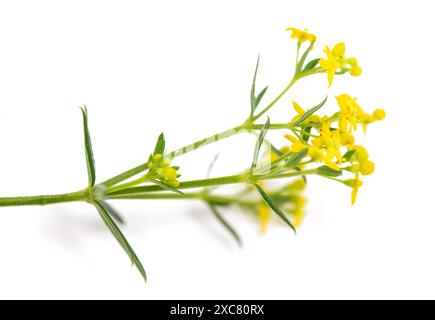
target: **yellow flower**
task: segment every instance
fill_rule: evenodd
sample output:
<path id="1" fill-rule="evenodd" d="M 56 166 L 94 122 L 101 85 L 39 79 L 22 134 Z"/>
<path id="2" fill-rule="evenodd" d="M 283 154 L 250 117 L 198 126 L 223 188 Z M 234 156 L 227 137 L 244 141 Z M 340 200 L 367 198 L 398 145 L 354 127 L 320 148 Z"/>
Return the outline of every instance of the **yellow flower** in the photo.
<path id="1" fill-rule="evenodd" d="M 303 31 L 299 29 L 290 27 L 286 29 L 286 31 L 290 31 L 292 32 L 291 37 L 293 39 L 298 39 L 298 41 L 299 45 L 306 41 L 313 43 L 316 41 L 316 36 L 310 33 L 306 29 Z"/>
<path id="2" fill-rule="evenodd" d="M 173 168 L 168 166 L 168 167 L 161 168 L 157 169 L 157 173 L 163 178 L 167 180 L 175 180 L 177 177 L 177 171 Z"/>
<path id="3" fill-rule="evenodd" d="M 150 171 L 154 175 L 160 180 L 171 187 L 176 188 L 181 184 L 177 179 L 179 176 L 175 167 L 170 167 L 170 161 L 166 159 L 160 153 L 155 155 L 151 155 L 147 164 Z"/>
<path id="4" fill-rule="evenodd" d="M 345 72 L 349 71 L 351 76 L 360 76 L 362 72 L 362 68 L 358 64 L 357 59 L 353 57 L 349 58 L 345 58 L 345 52 L 346 50 L 345 43 L 338 43 L 332 50 L 327 46 L 325 46 L 324 52 L 326 55 L 326 59 L 320 59 L 319 63 L 323 70 L 327 73 L 329 86 L 331 86 L 335 75 L 338 70 Z"/>
<path id="5" fill-rule="evenodd" d="M 355 130 L 357 125 L 356 118 L 361 109 L 359 105 L 357 104 L 355 99 L 351 98 L 348 94 L 342 94 L 336 97 L 340 109 L 339 124 L 339 129 L 341 133 L 350 133 Z"/>
<path id="6" fill-rule="evenodd" d="M 386 115 L 385 111 L 381 109 L 376 109 L 372 115 L 366 113 L 356 101 L 356 98 L 353 98 L 346 94 L 342 94 L 336 97 L 338 104 L 340 108 L 339 121 L 339 129 L 341 134 L 345 135 L 346 132 L 350 134 L 357 128 L 357 124 L 361 124 L 365 134 L 368 123 L 369 124 L 384 119 Z"/>
<path id="7" fill-rule="evenodd" d="M 326 59 L 320 59 L 319 63 L 323 70 L 327 72 L 328 76 L 328 80 L 329 86 L 331 86 L 334 78 L 335 74 L 341 65 L 341 61 L 344 57 L 345 51 L 345 43 L 336 44 L 332 50 L 327 46 L 325 47 L 324 52 L 326 55 Z"/>
<path id="8" fill-rule="evenodd" d="M 325 164 L 332 169 L 338 171 L 340 170 L 337 164 L 333 161 L 335 157 L 340 164 L 343 158 L 340 149 L 341 137 L 338 130 L 334 130 L 336 131 L 331 132 L 329 122 L 324 121 L 320 130 L 321 137 L 324 142 L 326 147 L 326 151 Z"/>
<path id="9" fill-rule="evenodd" d="M 262 233 L 262 234 L 266 233 L 268 228 L 271 217 L 270 211 L 268 205 L 263 202 L 261 203 L 260 204 L 258 210 L 258 214 L 260 221 L 260 233 Z"/>
<path id="10" fill-rule="evenodd" d="M 305 149 L 308 149 L 308 155 L 312 160 L 317 162 L 321 162 L 325 161 L 325 155 L 319 147 L 306 144 L 302 142 L 296 138 L 288 134 L 284 136 L 288 140 L 293 143 L 290 150 L 295 153 L 299 152 Z"/>

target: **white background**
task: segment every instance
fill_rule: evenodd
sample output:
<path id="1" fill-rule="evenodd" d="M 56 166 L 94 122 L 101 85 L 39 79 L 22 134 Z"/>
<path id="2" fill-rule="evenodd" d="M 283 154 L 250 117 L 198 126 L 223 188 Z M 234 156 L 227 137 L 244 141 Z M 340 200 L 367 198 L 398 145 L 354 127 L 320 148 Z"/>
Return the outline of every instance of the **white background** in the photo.
<path id="1" fill-rule="evenodd" d="M 145 286 L 116 242 L 107 231 L 93 208 L 85 204 L 65 204 L 46 207 L 0 208 L 0 298 L 431 298 L 435 298 L 435 212 L 433 204 L 434 115 L 433 82 L 435 49 L 432 32 L 435 26 L 430 1 L 150 1 L 16 1 L 0 2 L 0 195 L 5 196 L 69 192 L 84 188 L 87 181 L 82 142 L 81 116 L 77 106 L 84 103 L 88 106 L 98 177 L 100 181 L 145 161 L 160 131 L 166 132 L 169 150 L 241 123 L 248 113 L 250 84 L 257 53 L 262 55 L 259 84 L 270 84 L 269 100 L 284 87 L 290 76 L 295 46 L 284 29 L 289 26 L 308 28 L 319 37 L 313 56 L 320 56 L 323 45 L 346 41 L 349 55 L 356 55 L 365 70 L 361 78 L 339 77 L 332 88 L 327 91 L 325 75 L 302 81 L 272 112 L 272 120 L 279 122 L 289 121 L 294 115 L 290 104 L 294 98 L 307 108 L 319 101 L 327 94 L 331 96 L 345 92 L 357 97 L 367 111 L 382 107 L 388 111 L 387 120 L 371 127 L 363 141 L 377 165 L 376 174 L 366 178 L 356 206 L 350 207 L 350 190 L 329 181 L 312 178 L 308 190 L 310 214 L 296 237 L 285 226 L 273 225 L 265 236 L 259 236 L 257 222 L 235 210 L 224 212 L 244 237 L 245 247 L 240 251 L 201 203 L 128 201 L 113 203 L 129 219 L 124 231 L 148 270 L 149 282 Z M 209 162 L 217 152 L 222 152 L 214 174 L 233 174 L 249 163 L 254 140 L 242 136 L 177 160 L 185 179 L 203 177 Z M 275 135 L 277 144 L 286 143 L 280 135 Z"/>

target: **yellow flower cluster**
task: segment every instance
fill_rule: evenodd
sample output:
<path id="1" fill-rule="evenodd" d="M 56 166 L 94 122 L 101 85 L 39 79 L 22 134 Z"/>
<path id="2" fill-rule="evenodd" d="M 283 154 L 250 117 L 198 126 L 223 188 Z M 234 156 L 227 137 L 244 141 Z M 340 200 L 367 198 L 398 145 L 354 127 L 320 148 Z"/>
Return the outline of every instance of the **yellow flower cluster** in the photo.
<path id="1" fill-rule="evenodd" d="M 356 58 L 354 57 L 345 58 L 346 48 L 345 43 L 337 43 L 332 49 L 328 46 L 325 46 L 324 51 L 326 58 L 319 59 L 320 71 L 327 72 L 329 86 L 331 86 L 333 81 L 336 74 L 341 74 L 349 72 L 351 76 L 360 76 L 362 72 L 362 68 L 360 67 Z M 316 36 L 310 33 L 306 30 L 302 30 L 290 27 L 285 30 L 291 31 L 291 39 L 298 39 L 298 46 L 305 42 L 309 42 L 312 46 L 316 41 Z"/>
<path id="2" fill-rule="evenodd" d="M 355 179 L 346 183 L 352 186 L 353 190 L 352 197 L 352 203 L 355 202 L 357 192 L 362 183 L 359 178 L 359 174 L 368 175 L 373 173 L 375 169 L 374 163 L 369 160 L 369 156 L 367 150 L 363 147 L 355 144 L 354 133 L 358 125 L 362 126 L 365 131 L 367 124 L 384 119 L 385 115 L 385 111 L 381 109 L 377 109 L 371 114 L 366 113 L 357 102 L 355 98 L 353 98 L 346 94 L 343 94 L 336 97 L 340 111 L 335 114 L 331 117 L 326 116 L 320 117 L 316 115 L 312 115 L 302 122 L 302 128 L 312 128 L 317 129 L 319 135 L 314 135 L 310 133 L 309 139 L 302 139 L 289 134 L 284 136 L 292 143 L 291 151 L 295 153 L 308 149 L 308 155 L 313 162 L 322 162 L 331 169 L 337 171 L 345 169 L 355 174 Z M 292 119 L 293 123 L 299 119 L 306 111 L 298 104 L 294 102 L 293 106 L 298 115 Z M 349 163 L 349 167 L 343 168 L 343 163 Z M 343 148 L 348 152 L 343 155 Z"/>
<path id="3" fill-rule="evenodd" d="M 326 45 L 324 51 L 326 58 L 320 59 L 319 63 L 322 69 L 327 73 L 328 77 L 329 87 L 332 84 L 334 77 L 337 72 L 345 72 L 349 71 L 352 76 L 361 76 L 362 70 L 358 63 L 357 59 L 353 57 L 349 58 L 346 58 L 345 55 L 346 48 L 345 43 L 339 43 L 334 46 L 332 50 Z"/>
<path id="4" fill-rule="evenodd" d="M 177 167 L 170 167 L 170 160 L 164 159 L 163 155 L 159 154 L 154 154 L 156 155 L 151 155 L 149 160 L 147 164 L 150 171 L 148 175 L 154 178 L 154 177 L 160 180 L 167 185 L 171 187 L 176 188 L 180 185 L 180 182 L 176 179 L 180 176 L 177 172 Z"/>

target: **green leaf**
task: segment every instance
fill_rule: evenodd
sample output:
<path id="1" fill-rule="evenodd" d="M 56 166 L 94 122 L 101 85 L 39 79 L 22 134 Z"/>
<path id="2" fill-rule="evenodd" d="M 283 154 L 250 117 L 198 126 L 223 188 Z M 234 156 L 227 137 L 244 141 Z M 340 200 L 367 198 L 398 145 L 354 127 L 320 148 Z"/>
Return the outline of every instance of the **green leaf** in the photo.
<path id="1" fill-rule="evenodd" d="M 302 130 L 302 132 L 301 137 L 304 142 L 308 142 L 308 140 L 309 140 L 312 128 L 311 126 L 307 126 L 309 127 L 304 127 Z"/>
<path id="2" fill-rule="evenodd" d="M 252 163 L 251 167 L 251 171 L 255 171 L 254 170 L 257 164 L 259 155 L 260 153 L 261 147 L 263 143 L 265 137 L 270 125 L 270 118 L 268 118 L 261 131 L 258 137 L 254 151 L 254 154 Z"/>
<path id="3" fill-rule="evenodd" d="M 161 181 L 156 179 L 151 179 L 149 180 L 163 189 L 167 191 L 173 192 L 183 196 L 185 196 L 185 194 L 181 191 L 172 187 Z"/>
<path id="4" fill-rule="evenodd" d="M 88 113 L 85 105 L 84 107 L 80 107 L 81 111 L 82 111 L 83 121 L 84 136 L 85 150 L 86 159 L 88 175 L 88 186 L 91 187 L 95 185 L 96 176 L 95 171 L 95 162 L 94 160 L 90 134 L 88 126 Z"/>
<path id="5" fill-rule="evenodd" d="M 255 111 L 267 91 L 268 87 L 267 86 L 256 96 L 254 106 L 254 111 Z"/>
<path id="6" fill-rule="evenodd" d="M 258 192 L 259 192 L 263 199 L 268 205 L 284 222 L 296 233 L 296 229 L 287 217 L 285 213 L 277 206 L 262 188 L 257 184 L 255 184 L 255 186 Z"/>
<path id="7" fill-rule="evenodd" d="M 316 169 L 316 173 L 323 176 L 333 177 L 337 177 L 341 175 L 342 173 L 341 171 L 337 171 L 332 169 L 327 166 L 322 166 Z"/>
<path id="8" fill-rule="evenodd" d="M 235 230 L 225 219 L 220 213 L 217 209 L 215 205 L 211 204 L 209 204 L 210 209 L 216 218 L 224 227 L 234 238 L 240 247 L 242 247 L 243 244 L 241 239 L 237 232 Z"/>
<path id="9" fill-rule="evenodd" d="M 269 143 L 270 146 L 273 153 L 274 153 L 279 157 L 283 156 L 284 154 L 281 150 L 277 149 L 273 144 Z"/>
<path id="10" fill-rule="evenodd" d="M 251 117 L 253 116 L 256 108 L 256 101 L 255 92 L 256 80 L 259 64 L 260 56 L 258 56 L 255 70 L 252 84 L 251 89 L 250 95 L 251 113 Z"/>
<path id="11" fill-rule="evenodd" d="M 294 126 L 298 126 L 301 124 L 313 114 L 319 110 L 326 102 L 328 97 L 326 97 L 321 103 L 310 109 L 305 112 L 294 124 Z"/>
<path id="12" fill-rule="evenodd" d="M 146 273 L 141 262 L 121 231 L 109 214 L 104 206 L 99 202 L 93 202 L 94 205 L 98 211 L 102 219 L 113 235 L 127 254 L 131 260 L 132 264 L 135 265 L 138 270 L 146 282 L 147 278 Z"/>
<path id="13" fill-rule="evenodd" d="M 315 59 L 311 60 L 311 61 L 307 63 L 302 72 L 306 72 L 311 70 L 315 68 L 319 62 L 321 60 L 319 59 Z"/>
<path id="14" fill-rule="evenodd" d="M 343 158 L 344 158 L 348 161 L 352 158 L 356 151 L 357 150 L 350 150 L 346 152 L 343 156 Z"/>
<path id="15" fill-rule="evenodd" d="M 99 201 L 99 202 L 115 221 L 120 224 L 123 225 L 125 224 L 125 219 L 110 205 L 107 202 L 103 201 Z"/>
<path id="16" fill-rule="evenodd" d="M 308 148 L 305 149 L 300 151 L 300 152 L 293 154 L 287 162 L 286 165 L 292 167 L 298 165 L 302 159 L 306 156 L 308 152 Z"/>
<path id="17" fill-rule="evenodd" d="M 165 144 L 166 146 L 165 140 L 164 133 L 161 133 L 158 138 L 154 151 L 153 155 L 159 154 L 163 155 L 165 150 Z"/>
<path id="18" fill-rule="evenodd" d="M 298 64 L 297 69 L 297 73 L 301 70 L 309 53 L 312 49 L 314 44 L 312 42 L 310 45 L 304 53 L 301 58 Z"/>
<path id="19" fill-rule="evenodd" d="M 209 165 L 208 168 L 206 177 L 209 178 L 210 178 L 212 171 L 220 155 L 221 154 L 216 154 Z"/>

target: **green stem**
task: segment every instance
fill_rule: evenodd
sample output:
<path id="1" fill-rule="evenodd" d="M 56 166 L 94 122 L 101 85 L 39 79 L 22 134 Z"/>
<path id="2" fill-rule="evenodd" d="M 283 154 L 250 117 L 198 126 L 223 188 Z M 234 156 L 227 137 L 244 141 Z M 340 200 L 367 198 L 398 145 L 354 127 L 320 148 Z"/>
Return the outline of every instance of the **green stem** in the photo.
<path id="1" fill-rule="evenodd" d="M 113 192 L 124 189 L 136 186 L 143 183 L 148 182 L 149 182 L 149 178 L 146 176 L 142 176 L 138 178 L 123 184 L 117 185 L 110 188 L 111 192 Z"/>
<path id="2" fill-rule="evenodd" d="M 39 205 L 45 205 L 65 202 L 82 201 L 87 201 L 87 190 L 76 192 L 63 194 L 47 195 L 43 195 L 23 197 L 0 197 L 0 207 L 7 206 L 16 206 Z"/>
<path id="3" fill-rule="evenodd" d="M 220 205 L 228 205 L 235 204 L 247 207 L 255 205 L 257 203 L 254 201 L 246 201 L 231 197 L 220 196 L 214 195 L 207 195 L 202 192 L 196 193 L 186 193 L 182 195 L 174 193 L 158 193 L 134 194 L 118 195 L 110 196 L 109 199 L 116 200 L 198 200 Z"/>
<path id="4" fill-rule="evenodd" d="M 268 105 L 258 114 L 252 118 L 252 120 L 253 122 L 258 119 L 270 110 L 284 95 L 288 92 L 298 79 L 296 76 L 290 81 L 290 82 L 284 90 Z"/>
<path id="5" fill-rule="evenodd" d="M 176 189 L 190 189 L 197 188 L 231 184 L 244 182 L 248 182 L 247 177 L 240 175 L 231 175 L 233 176 L 228 176 L 216 178 L 212 178 L 199 180 L 193 180 L 180 183 L 180 186 Z M 134 187 L 118 190 L 113 191 L 114 188 L 110 188 L 106 191 L 108 195 L 113 195 L 135 193 L 144 193 L 149 192 L 164 191 L 164 189 L 157 185 L 149 185 L 143 186 Z"/>
<path id="6" fill-rule="evenodd" d="M 209 201 L 216 201 L 223 204 L 223 197 L 214 198 L 206 193 L 194 193 L 185 195 L 181 195 L 168 193 L 157 193 L 165 190 L 156 185 L 133 187 L 120 190 L 108 189 L 106 199 L 179 199 L 187 197 L 189 199 L 201 199 Z M 252 183 L 263 180 L 279 179 L 312 174 L 317 173 L 315 168 L 310 170 L 293 172 L 284 174 L 270 175 L 255 175 L 251 176 L 241 175 L 235 175 L 208 179 L 187 181 L 181 183 L 178 189 L 189 189 L 243 183 Z M 77 192 L 63 194 L 31 196 L 25 197 L 0 197 L 0 207 L 9 206 L 46 205 L 58 203 L 80 201 L 90 201 L 89 190 L 85 189 Z M 233 202 L 238 200 L 227 198 L 229 203 Z M 239 204 L 247 205 L 250 203 L 241 201 Z"/>
<path id="7" fill-rule="evenodd" d="M 294 177 L 316 173 L 316 169 L 309 169 L 311 170 L 297 171 L 289 173 L 273 175 L 251 175 L 253 176 L 239 175 L 225 176 L 223 177 L 188 181 L 182 182 L 177 189 L 190 189 L 224 185 L 244 183 L 252 183 L 264 180 L 271 180 Z M 157 185 L 148 185 L 146 186 L 140 186 L 114 191 L 110 189 L 106 191 L 108 198 L 112 198 L 120 196 L 139 194 L 143 194 L 153 192 L 166 191 Z"/>

